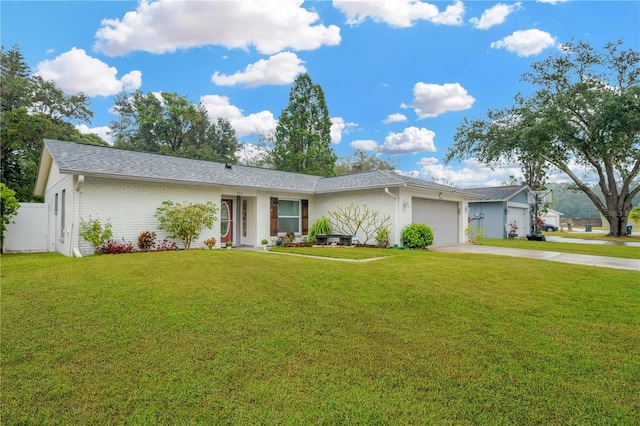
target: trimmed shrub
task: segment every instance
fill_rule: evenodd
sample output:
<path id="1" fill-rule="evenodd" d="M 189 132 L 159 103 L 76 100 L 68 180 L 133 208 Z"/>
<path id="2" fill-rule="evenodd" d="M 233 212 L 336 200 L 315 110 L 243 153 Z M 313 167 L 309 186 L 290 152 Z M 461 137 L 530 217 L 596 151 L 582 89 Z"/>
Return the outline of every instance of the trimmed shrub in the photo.
<path id="1" fill-rule="evenodd" d="M 169 251 L 178 250 L 178 247 L 176 243 L 167 239 L 164 239 L 156 245 L 156 251 Z"/>
<path id="2" fill-rule="evenodd" d="M 144 231 L 139 234 L 137 245 L 139 249 L 143 251 L 147 251 L 155 247 L 156 232 Z"/>
<path id="3" fill-rule="evenodd" d="M 429 226 L 422 224 L 417 223 L 406 226 L 401 233 L 401 240 L 404 246 L 411 249 L 423 249 L 433 244 L 433 230 Z"/>
<path id="4" fill-rule="evenodd" d="M 209 249 L 213 249 L 216 245 L 217 241 L 215 237 L 212 237 L 204 241 L 205 246 Z"/>
<path id="5" fill-rule="evenodd" d="M 124 254 L 137 252 L 132 243 L 127 241 L 119 241 L 110 239 L 102 244 L 99 249 L 102 254 Z"/>

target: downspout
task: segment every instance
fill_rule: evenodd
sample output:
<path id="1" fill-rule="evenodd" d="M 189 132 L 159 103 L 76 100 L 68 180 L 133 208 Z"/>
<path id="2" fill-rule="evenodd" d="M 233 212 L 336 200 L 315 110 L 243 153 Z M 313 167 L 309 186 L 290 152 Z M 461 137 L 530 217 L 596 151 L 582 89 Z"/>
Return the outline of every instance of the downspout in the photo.
<path id="1" fill-rule="evenodd" d="M 84 175 L 79 175 L 76 183 L 75 188 L 74 212 L 74 221 L 72 225 L 71 233 L 72 243 L 72 248 L 74 257 L 82 258 L 82 255 L 79 250 L 78 243 L 79 235 L 77 235 L 78 231 L 79 218 L 80 200 L 80 192 L 83 186 L 84 182 Z"/>
<path id="2" fill-rule="evenodd" d="M 399 198 L 390 192 L 388 188 L 384 188 L 386 189 L 384 190 L 386 194 L 391 196 L 392 197 L 396 200 L 396 208 L 395 227 L 394 240 L 396 245 L 400 244 L 399 243 L 399 231 L 398 227 L 399 221 L 400 208 L 399 203 Z"/>

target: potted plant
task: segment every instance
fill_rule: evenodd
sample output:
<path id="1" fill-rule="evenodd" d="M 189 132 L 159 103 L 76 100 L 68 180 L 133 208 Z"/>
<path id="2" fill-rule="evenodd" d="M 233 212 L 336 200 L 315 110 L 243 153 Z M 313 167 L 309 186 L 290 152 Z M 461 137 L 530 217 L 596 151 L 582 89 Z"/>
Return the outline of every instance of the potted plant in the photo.
<path id="1" fill-rule="evenodd" d="M 268 242 L 268 240 L 263 238 L 261 242 L 263 246 L 263 250 L 266 250 Z"/>
<path id="2" fill-rule="evenodd" d="M 376 240 L 381 248 L 386 248 L 389 244 L 389 229 L 386 227 L 382 227 L 380 228 L 379 228 L 376 236 Z"/>
<path id="3" fill-rule="evenodd" d="M 517 235 L 518 225 L 517 227 L 517 223 L 514 219 L 514 221 L 508 224 L 509 229 L 508 232 L 508 237 L 511 239 L 515 238 Z"/>
<path id="4" fill-rule="evenodd" d="M 233 245 L 233 242 L 230 240 L 225 243 L 227 249 L 231 249 Z"/>

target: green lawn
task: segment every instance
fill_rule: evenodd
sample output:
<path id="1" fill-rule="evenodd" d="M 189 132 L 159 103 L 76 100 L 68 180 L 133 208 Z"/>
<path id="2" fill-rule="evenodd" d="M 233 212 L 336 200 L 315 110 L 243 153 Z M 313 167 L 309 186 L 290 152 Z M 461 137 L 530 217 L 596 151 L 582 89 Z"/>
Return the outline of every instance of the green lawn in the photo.
<path id="1" fill-rule="evenodd" d="M 636 272 L 485 255 L 398 250 L 391 257 L 364 263 L 236 250 L 198 250 L 68 259 L 54 254 L 1 256 L 1 334 L 1 424 L 403 424 L 640 424 L 640 283 Z"/>

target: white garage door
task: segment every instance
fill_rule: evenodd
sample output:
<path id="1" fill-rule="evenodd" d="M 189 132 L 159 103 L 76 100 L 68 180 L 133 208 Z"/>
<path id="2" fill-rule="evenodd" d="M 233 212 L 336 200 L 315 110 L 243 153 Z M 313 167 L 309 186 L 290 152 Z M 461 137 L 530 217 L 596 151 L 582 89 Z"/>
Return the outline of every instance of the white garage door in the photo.
<path id="1" fill-rule="evenodd" d="M 413 198 L 412 222 L 425 224 L 432 228 L 434 233 L 434 245 L 439 245 L 454 244 L 458 243 L 459 228 L 458 211 L 458 203 L 448 201 Z"/>

